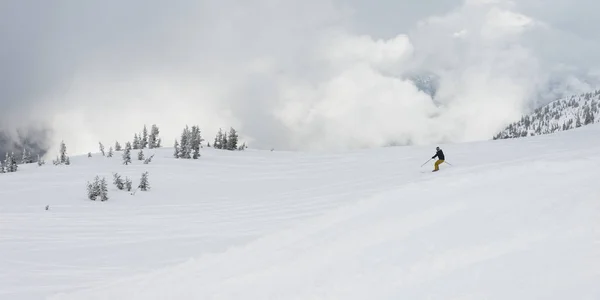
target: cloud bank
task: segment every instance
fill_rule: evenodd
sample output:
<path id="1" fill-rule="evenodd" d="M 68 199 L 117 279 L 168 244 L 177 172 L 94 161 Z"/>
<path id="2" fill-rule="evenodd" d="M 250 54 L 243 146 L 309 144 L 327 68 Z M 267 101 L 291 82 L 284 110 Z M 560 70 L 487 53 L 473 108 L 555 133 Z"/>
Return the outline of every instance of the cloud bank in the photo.
<path id="1" fill-rule="evenodd" d="M 390 145 L 429 144 L 487 139 L 532 107 L 564 95 L 594 89 L 598 81 L 598 34 L 580 22 L 582 6 L 559 0 L 550 7 L 538 0 L 510 1 L 498 0 L 436 1 L 438 5 L 430 9 L 419 1 L 403 2 L 380 0 L 365 10 L 365 3 L 353 0 L 291 0 L 283 2 L 263 0 L 179 1 L 168 4 L 158 0 L 121 2 L 109 1 L 61 2 L 55 5 L 10 1 L 0 4 L 1 39 L 9 45 L 0 55 L 0 61 L 7 67 L 0 71 L 1 126 L 8 132 L 38 122 L 52 129 L 53 148 L 63 139 L 73 154 L 94 151 L 99 140 L 109 144 L 130 139 L 145 124 L 159 124 L 165 145 L 170 145 L 187 123 L 200 125 L 207 139 L 211 139 L 219 128 L 236 127 L 251 147 L 303 150 L 336 150 Z"/>

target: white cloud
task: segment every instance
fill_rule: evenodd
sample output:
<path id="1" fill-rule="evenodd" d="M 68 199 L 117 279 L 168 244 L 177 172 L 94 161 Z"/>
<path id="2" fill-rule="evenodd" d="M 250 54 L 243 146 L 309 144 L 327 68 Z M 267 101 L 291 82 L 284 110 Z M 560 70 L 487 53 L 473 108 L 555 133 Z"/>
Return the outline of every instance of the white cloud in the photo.
<path id="1" fill-rule="evenodd" d="M 21 111 L 53 121 L 57 142 L 64 138 L 76 154 L 96 149 L 97 139 L 110 143 L 127 140 L 145 124 L 157 123 L 161 126 L 165 144 L 170 146 L 185 124 L 199 124 L 209 140 L 219 128 L 236 127 L 254 148 L 339 149 L 382 146 L 391 143 L 419 143 L 455 142 L 489 138 L 508 122 L 517 118 L 542 96 L 549 98 L 592 88 L 599 80 L 596 53 L 600 46 L 596 40 L 583 38 L 594 33 L 559 26 L 567 23 L 553 6 L 540 13 L 540 1 L 470 0 L 458 4 L 451 0 L 438 0 L 435 13 L 426 11 L 431 6 L 415 0 L 413 4 L 380 1 L 369 5 L 352 0 L 318 1 L 206 0 L 181 2 L 167 6 L 157 1 L 145 4 L 147 11 L 141 12 L 133 5 L 113 10 L 120 2 L 107 1 L 101 6 L 91 3 L 65 6 L 64 11 L 47 14 L 56 18 L 41 56 L 51 68 L 42 71 L 56 82 L 52 89 L 38 89 L 36 106 Z M 434 98 L 418 89 L 408 78 L 416 74 L 435 74 L 439 86 Z M 412 20 L 409 26 L 394 27 L 392 20 Z M 576 5 L 559 5 L 560 9 L 577 9 Z"/>

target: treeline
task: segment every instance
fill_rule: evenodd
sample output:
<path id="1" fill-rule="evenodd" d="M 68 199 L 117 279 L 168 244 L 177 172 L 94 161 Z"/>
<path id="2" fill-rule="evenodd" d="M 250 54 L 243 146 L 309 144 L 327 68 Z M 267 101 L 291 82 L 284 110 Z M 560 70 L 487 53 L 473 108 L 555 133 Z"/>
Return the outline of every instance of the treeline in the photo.
<path id="1" fill-rule="evenodd" d="M 552 102 L 545 106 L 536 109 L 531 114 L 522 116 L 519 121 L 511 123 L 503 130 L 495 135 L 492 139 L 503 139 L 524 137 L 547 134 L 574 129 L 600 121 L 600 89 L 596 91 L 562 99 Z"/>

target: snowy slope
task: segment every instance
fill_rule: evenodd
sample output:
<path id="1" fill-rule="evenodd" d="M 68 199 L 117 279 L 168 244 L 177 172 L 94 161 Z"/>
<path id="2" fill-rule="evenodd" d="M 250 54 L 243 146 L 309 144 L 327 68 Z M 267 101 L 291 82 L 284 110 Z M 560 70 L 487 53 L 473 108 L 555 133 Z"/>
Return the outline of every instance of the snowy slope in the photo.
<path id="1" fill-rule="evenodd" d="M 0 177 L 0 299 L 281 299 L 600 299 L 600 190 L 595 172 L 600 165 L 600 123 L 551 135 L 443 146 L 448 161 L 437 174 L 429 172 L 431 165 L 420 167 L 433 153 L 433 147 L 397 147 L 332 154 L 250 151 L 232 152 L 204 149 L 201 160 L 174 160 L 169 149 L 159 149 L 153 163 L 122 166 L 118 159 L 74 157 L 71 166 L 25 166 L 21 171 Z M 149 171 L 152 190 L 131 195 L 111 189 L 107 203 L 85 200 L 85 183 L 97 174 L 109 176 L 115 171 L 134 178 L 134 184 L 145 170 Z"/>
<path id="2" fill-rule="evenodd" d="M 561 131 L 565 131 L 583 126 L 600 122 L 600 115 L 598 112 L 600 109 L 600 90 L 597 90 L 592 93 L 586 93 L 578 95 L 574 95 L 557 100 L 537 109 L 532 113 L 524 116 L 518 121 L 510 124 L 503 130 L 496 135 L 493 139 L 500 139 L 515 138 L 553 133 Z"/>

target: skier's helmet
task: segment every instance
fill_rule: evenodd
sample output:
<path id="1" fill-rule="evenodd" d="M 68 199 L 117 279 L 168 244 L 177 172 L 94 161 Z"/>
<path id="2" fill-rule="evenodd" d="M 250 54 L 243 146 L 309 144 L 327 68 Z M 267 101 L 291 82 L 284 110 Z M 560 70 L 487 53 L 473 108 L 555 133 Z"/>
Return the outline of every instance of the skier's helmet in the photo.
<path id="1" fill-rule="evenodd" d="M 435 148 L 437 149 L 435 150 L 438 150 L 439 152 L 440 148 L 439 146 Z"/>

